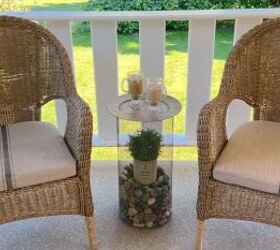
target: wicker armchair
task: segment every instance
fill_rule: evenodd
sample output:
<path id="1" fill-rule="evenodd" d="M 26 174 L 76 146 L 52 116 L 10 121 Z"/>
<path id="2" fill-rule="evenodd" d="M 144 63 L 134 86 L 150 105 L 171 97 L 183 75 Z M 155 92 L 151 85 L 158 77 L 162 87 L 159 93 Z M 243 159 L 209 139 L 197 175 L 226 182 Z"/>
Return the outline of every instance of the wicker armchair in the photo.
<path id="1" fill-rule="evenodd" d="M 236 44 L 226 63 L 223 78 L 218 96 L 202 108 L 199 118 L 198 125 L 199 179 L 199 186 L 197 206 L 197 212 L 198 228 L 196 242 L 196 249 L 202 249 L 202 242 L 205 220 L 211 218 L 226 218 L 255 221 L 280 226 L 279 166 L 280 116 L 280 19 L 272 19 L 257 26 L 245 34 Z M 226 118 L 228 105 L 235 99 L 243 100 L 253 108 L 253 121 L 245 123 L 238 128 L 228 140 L 226 132 Z"/>
<path id="2" fill-rule="evenodd" d="M 93 218 L 93 208 L 90 184 L 90 166 L 91 152 L 92 118 L 89 107 L 77 94 L 73 77 L 72 68 L 67 53 L 57 38 L 46 29 L 30 21 L 14 17 L 0 16 L 0 124 L 1 128 L 0 143 L 0 224 L 32 217 L 72 214 L 85 216 L 88 232 L 90 249 L 96 249 L 96 243 Z M 67 125 L 64 137 L 60 136 L 57 130 L 51 125 L 40 121 L 41 106 L 54 99 L 63 99 L 67 107 Z"/>

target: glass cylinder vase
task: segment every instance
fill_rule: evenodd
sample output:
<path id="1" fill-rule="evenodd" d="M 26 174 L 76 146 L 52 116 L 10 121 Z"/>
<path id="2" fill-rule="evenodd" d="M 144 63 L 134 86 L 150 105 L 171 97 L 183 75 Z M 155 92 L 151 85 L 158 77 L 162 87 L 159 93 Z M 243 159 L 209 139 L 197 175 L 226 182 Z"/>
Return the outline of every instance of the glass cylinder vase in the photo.
<path id="1" fill-rule="evenodd" d="M 173 118 L 181 111 L 181 104 L 175 99 L 168 96 L 161 102 L 159 108 L 160 112 L 154 113 L 150 113 L 144 104 L 140 110 L 133 110 L 126 104 L 130 102 L 127 96 L 119 96 L 109 107 L 109 112 L 117 118 L 117 135 L 118 157 L 119 200 L 119 214 L 121 219 L 128 225 L 138 228 L 153 228 L 163 226 L 170 220 L 172 213 L 172 184 L 173 150 Z M 162 141 L 159 154 L 157 158 L 150 158 L 143 155 L 137 159 L 128 146 L 130 137 L 140 133 L 139 131 L 146 131 L 149 130 L 161 135 Z M 150 155 L 148 147 L 146 153 Z M 139 148 L 142 153 L 146 151 Z"/>
<path id="2" fill-rule="evenodd" d="M 172 173 L 173 151 L 173 118 L 158 122 L 144 122 L 140 123 L 118 119 L 119 120 L 118 151 L 119 183 L 119 195 L 120 217 L 125 223 L 134 227 L 143 228 L 150 228 L 162 226 L 167 223 L 171 216 L 172 212 Z M 163 134 L 163 139 L 158 158 L 150 161 L 139 161 L 131 156 L 127 145 L 130 137 L 125 138 L 124 134 L 133 135 L 142 130 L 150 129 Z"/>

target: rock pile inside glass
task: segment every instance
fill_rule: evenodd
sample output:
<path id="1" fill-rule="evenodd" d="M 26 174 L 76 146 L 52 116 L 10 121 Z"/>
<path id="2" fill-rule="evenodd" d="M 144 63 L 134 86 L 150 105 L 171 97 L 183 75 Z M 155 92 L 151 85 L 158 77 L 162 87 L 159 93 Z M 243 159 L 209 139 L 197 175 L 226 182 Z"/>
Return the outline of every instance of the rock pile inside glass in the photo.
<path id="1" fill-rule="evenodd" d="M 170 179 L 166 172 L 162 167 L 158 166 L 157 171 L 157 178 L 155 182 L 150 185 L 142 185 L 136 182 L 133 177 L 133 165 L 129 164 L 124 167 L 121 171 L 119 178 L 120 196 L 120 217 L 128 224 L 138 228 L 149 228 L 158 227 L 163 225 L 168 222 L 172 212 L 171 209 L 171 190 Z"/>

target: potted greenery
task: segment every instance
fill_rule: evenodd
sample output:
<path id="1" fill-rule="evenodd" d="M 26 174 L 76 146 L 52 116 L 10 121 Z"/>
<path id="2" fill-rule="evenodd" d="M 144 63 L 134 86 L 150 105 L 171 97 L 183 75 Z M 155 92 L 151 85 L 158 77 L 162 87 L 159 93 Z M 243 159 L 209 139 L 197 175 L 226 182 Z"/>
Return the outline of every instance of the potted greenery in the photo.
<path id="1" fill-rule="evenodd" d="M 139 131 L 134 135 L 130 135 L 129 138 L 128 149 L 130 153 L 134 160 L 134 166 L 133 170 L 134 178 L 137 182 L 141 184 L 146 185 L 152 184 L 156 180 L 157 168 L 157 159 L 160 153 L 161 144 L 162 140 L 162 135 L 158 133 L 158 132 L 154 130 L 149 129 L 147 130 L 143 130 Z"/>

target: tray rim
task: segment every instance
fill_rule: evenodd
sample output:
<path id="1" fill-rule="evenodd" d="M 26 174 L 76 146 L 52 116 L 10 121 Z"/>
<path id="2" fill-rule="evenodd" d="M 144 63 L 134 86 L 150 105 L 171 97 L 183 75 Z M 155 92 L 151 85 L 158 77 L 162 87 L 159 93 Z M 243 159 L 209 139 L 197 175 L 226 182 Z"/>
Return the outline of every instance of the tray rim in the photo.
<path id="1" fill-rule="evenodd" d="M 173 106 L 173 112 L 170 112 L 170 115 L 160 116 L 160 114 L 149 114 L 148 112 L 146 116 L 142 116 L 136 117 L 137 112 L 133 113 L 127 113 L 123 112 L 124 115 L 120 114 L 122 113 L 117 113 L 114 111 L 117 104 L 119 106 L 130 98 L 128 94 L 124 94 L 126 95 L 121 95 L 116 98 L 107 105 L 107 109 L 110 114 L 115 117 L 121 119 L 130 121 L 147 122 L 153 122 L 166 120 L 174 117 L 180 113 L 182 109 L 182 106 L 178 99 L 168 95 L 164 97 L 164 103 L 171 104 L 173 103 L 172 108 Z"/>

